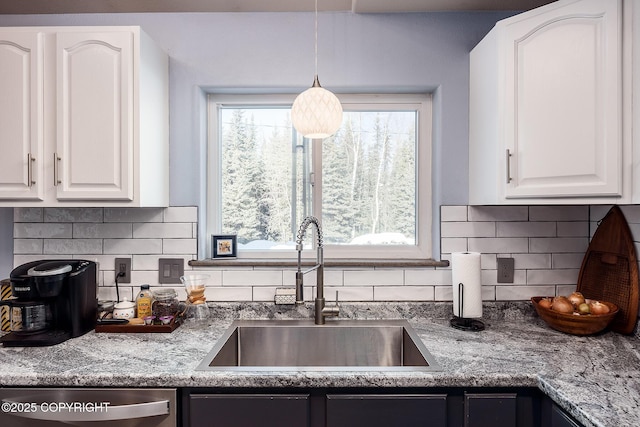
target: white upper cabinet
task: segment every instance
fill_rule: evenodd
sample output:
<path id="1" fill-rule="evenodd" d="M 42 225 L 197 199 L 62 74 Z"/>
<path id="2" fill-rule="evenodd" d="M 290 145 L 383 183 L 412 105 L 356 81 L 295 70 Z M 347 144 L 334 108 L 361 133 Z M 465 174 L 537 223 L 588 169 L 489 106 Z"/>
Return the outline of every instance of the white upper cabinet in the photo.
<path id="1" fill-rule="evenodd" d="M 0 199 L 9 198 L 31 200 L 44 200 L 43 169 L 44 120 L 43 111 L 43 36 L 40 32 L 14 34 L 3 30 L 0 34 L 0 145 L 2 149 L 2 159 L 0 169 Z"/>
<path id="2" fill-rule="evenodd" d="M 132 32 L 102 33 L 73 32 L 56 34 L 57 78 L 57 146 L 55 162 L 55 182 L 58 200 L 95 198 L 104 199 L 133 200 L 133 144 L 128 142 L 133 140 L 133 55 L 134 41 Z"/>
<path id="3" fill-rule="evenodd" d="M 624 44 L 623 3 L 617 0 L 567 0 L 557 2 L 501 21 L 471 53 L 470 108 L 470 204 L 519 203 L 617 203 L 630 201 L 631 162 L 631 138 L 624 132 L 623 111 L 629 102 L 623 93 L 626 77 Z"/>
<path id="4" fill-rule="evenodd" d="M 137 27 L 63 27 L 29 28 L 3 28 L 0 40 L 36 40 L 39 54 L 35 65 L 30 65 L 27 59 L 15 60 L 16 65 L 4 60 L 0 61 L 0 83 L 11 87 L 10 100 L 0 101 L 0 112 L 10 111 L 14 127 L 0 127 L 0 147 L 11 154 L 11 167 L 0 178 L 0 206 L 168 206 L 168 57 Z M 28 90 L 41 94 L 26 106 Z M 37 100 L 40 104 L 31 118 L 26 112 Z M 41 147 L 39 153 L 34 147 L 39 129 Z M 6 42 L 7 51 L 18 42 Z M 28 81 L 23 77 L 28 71 L 32 77 Z M 23 57 L 30 51 L 22 47 Z M 33 68 L 40 72 L 40 77 L 35 76 Z M 5 45 L 0 41 L 0 53 Z M 21 129 L 27 136 L 19 134 Z"/>

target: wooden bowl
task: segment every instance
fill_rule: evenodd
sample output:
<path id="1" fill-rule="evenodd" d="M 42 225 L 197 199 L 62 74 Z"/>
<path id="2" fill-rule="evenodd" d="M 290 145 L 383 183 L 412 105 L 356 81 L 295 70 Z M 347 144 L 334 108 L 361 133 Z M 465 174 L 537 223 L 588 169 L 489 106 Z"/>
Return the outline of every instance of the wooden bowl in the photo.
<path id="1" fill-rule="evenodd" d="M 593 314 L 581 315 L 560 313 L 539 305 L 539 301 L 545 297 L 536 296 L 531 298 L 534 307 L 539 316 L 553 329 L 570 334 L 577 335 L 588 335 L 595 334 L 605 329 L 619 312 L 618 307 L 614 304 L 609 302 L 599 301 L 610 308 L 610 312 L 606 314 L 596 315 Z"/>

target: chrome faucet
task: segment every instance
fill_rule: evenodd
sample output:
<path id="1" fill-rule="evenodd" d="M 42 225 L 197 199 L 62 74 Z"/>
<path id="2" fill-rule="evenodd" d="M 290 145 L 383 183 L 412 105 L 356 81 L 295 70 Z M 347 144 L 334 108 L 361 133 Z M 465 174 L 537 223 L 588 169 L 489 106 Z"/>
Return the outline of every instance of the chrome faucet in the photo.
<path id="1" fill-rule="evenodd" d="M 303 289 L 303 275 L 315 270 L 317 274 L 316 286 L 317 290 L 315 301 L 315 325 L 321 325 L 325 324 L 325 317 L 333 317 L 338 316 L 339 312 L 337 291 L 336 294 L 336 305 L 331 307 L 325 307 L 324 288 L 324 272 L 323 249 L 323 234 L 318 219 L 312 216 L 308 216 L 303 220 L 298 231 L 296 242 L 296 249 L 298 253 L 296 280 L 296 304 L 304 304 Z M 317 232 L 317 252 L 316 265 L 305 271 L 301 270 L 301 256 L 303 248 L 303 241 L 305 237 L 307 229 L 312 223 L 315 227 Z"/>

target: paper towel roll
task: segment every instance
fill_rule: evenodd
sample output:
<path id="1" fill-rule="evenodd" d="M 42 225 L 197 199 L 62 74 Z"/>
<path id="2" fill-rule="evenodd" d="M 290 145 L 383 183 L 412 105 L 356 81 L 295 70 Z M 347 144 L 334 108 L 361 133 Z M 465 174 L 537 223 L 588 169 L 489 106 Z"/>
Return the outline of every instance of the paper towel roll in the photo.
<path id="1" fill-rule="evenodd" d="M 482 317 L 481 271 L 480 260 L 480 253 L 474 252 L 458 252 L 452 254 L 452 277 L 453 299 L 453 312 L 455 316 L 465 318 L 478 318 Z M 459 308 L 459 283 L 463 284 L 462 298 L 463 305 L 461 314 Z"/>

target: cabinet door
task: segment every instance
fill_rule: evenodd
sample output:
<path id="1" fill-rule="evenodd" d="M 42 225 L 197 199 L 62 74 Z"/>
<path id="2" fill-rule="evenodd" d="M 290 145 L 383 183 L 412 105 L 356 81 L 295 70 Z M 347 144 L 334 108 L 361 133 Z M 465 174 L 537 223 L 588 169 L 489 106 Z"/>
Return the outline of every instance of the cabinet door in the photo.
<path id="1" fill-rule="evenodd" d="M 570 416 L 554 403 L 553 403 L 551 407 L 550 427 L 582 427 L 578 423 L 573 420 Z"/>
<path id="2" fill-rule="evenodd" d="M 38 32 L 21 32 L 1 31 L 0 36 L 0 148 L 2 155 L 2 162 L 0 166 L 0 199 L 42 200 L 44 196 L 43 170 L 44 160 L 43 155 L 44 139 L 43 94 L 43 35 Z"/>
<path id="3" fill-rule="evenodd" d="M 477 394 L 465 393 L 465 408 L 464 427 L 517 427 L 517 396 L 515 393 L 495 394 Z"/>
<path id="4" fill-rule="evenodd" d="M 502 40 L 505 57 L 504 128 L 507 153 L 500 153 L 507 156 L 507 197 L 620 196 L 622 192 L 622 93 L 621 85 L 622 49 L 621 6 L 619 0 L 585 0 L 557 6 L 552 5 L 522 15 L 522 19 L 513 19 L 505 26 Z"/>
<path id="5" fill-rule="evenodd" d="M 447 427 L 447 396 L 439 394 L 432 395 L 428 394 L 412 394 L 410 395 L 327 395 L 327 407 L 326 411 L 327 427 L 409 427 L 413 426 L 428 427 Z"/>
<path id="6" fill-rule="evenodd" d="M 60 32 L 56 34 L 57 100 L 57 142 L 54 157 L 54 178 L 58 200 L 88 199 L 99 200 L 133 200 L 134 130 L 134 92 L 135 88 L 134 71 L 134 33 L 124 30 L 98 33 L 88 32 Z"/>
<path id="7" fill-rule="evenodd" d="M 189 397 L 189 426 L 195 427 L 308 427 L 310 422 L 309 401 L 309 396 L 305 394 L 297 394 L 293 395 L 281 394 L 266 395 L 254 394 L 194 394 Z"/>

